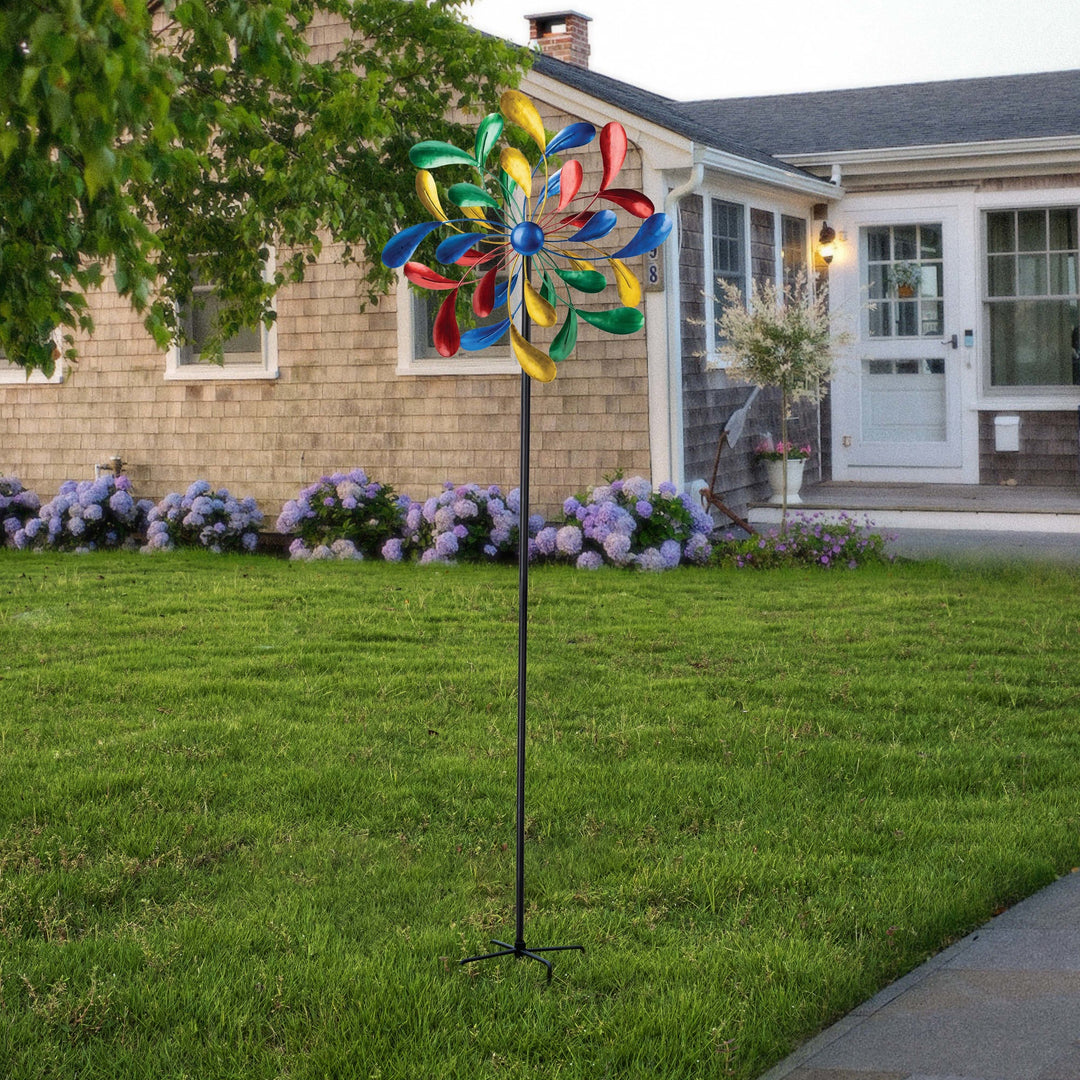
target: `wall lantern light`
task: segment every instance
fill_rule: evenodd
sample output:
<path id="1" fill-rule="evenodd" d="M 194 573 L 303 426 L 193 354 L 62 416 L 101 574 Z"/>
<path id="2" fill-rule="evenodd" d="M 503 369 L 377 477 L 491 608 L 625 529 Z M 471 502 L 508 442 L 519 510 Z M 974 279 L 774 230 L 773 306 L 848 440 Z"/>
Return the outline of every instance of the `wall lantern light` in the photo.
<path id="1" fill-rule="evenodd" d="M 835 254 L 835 248 L 836 232 L 825 220 L 818 238 L 818 253 L 826 265 L 831 263 Z"/>

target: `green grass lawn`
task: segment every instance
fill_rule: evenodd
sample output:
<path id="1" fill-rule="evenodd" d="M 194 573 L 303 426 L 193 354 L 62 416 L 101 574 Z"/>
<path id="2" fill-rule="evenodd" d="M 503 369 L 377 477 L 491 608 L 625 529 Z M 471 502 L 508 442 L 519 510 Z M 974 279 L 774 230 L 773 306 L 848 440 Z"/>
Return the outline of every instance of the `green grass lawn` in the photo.
<path id="1" fill-rule="evenodd" d="M 1080 755 L 1080 573 L 1047 567 L 960 569 L 925 563 L 851 572 L 682 570 L 659 575 L 538 568 L 531 577 L 526 939 L 530 945 L 582 943 L 588 952 L 557 954 L 550 988 L 538 963 L 508 959 L 460 968 L 456 961 L 513 932 L 517 581 L 515 569 L 307 563 L 196 554 L 61 556 L 0 553 L 0 1075 L 15 1078 L 582 1078 L 750 1078 L 927 955 L 1078 862 Z"/>

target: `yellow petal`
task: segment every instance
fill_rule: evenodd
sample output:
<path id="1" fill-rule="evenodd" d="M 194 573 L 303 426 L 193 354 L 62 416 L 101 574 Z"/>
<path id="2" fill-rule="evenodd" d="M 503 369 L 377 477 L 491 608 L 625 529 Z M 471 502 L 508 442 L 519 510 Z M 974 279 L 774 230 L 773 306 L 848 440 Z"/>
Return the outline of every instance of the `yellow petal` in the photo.
<path id="1" fill-rule="evenodd" d="M 557 320 L 557 314 L 555 308 L 534 289 L 529 282 L 525 280 L 524 284 L 526 308 L 532 321 L 543 328 L 554 326 Z"/>
<path id="2" fill-rule="evenodd" d="M 514 325 L 510 326 L 512 348 L 520 365 L 527 375 L 536 380 L 544 383 L 552 381 L 558 372 L 556 366 L 549 356 L 534 346 L 524 338 Z"/>
<path id="3" fill-rule="evenodd" d="M 546 136 L 544 126 L 536 107 L 526 95 L 516 90 L 506 90 L 500 100 L 500 111 L 505 118 L 523 129 L 533 140 L 542 152 L 546 149 Z"/>
<path id="4" fill-rule="evenodd" d="M 424 206 L 435 219 L 446 222 L 448 218 L 441 205 L 434 178 L 431 172 L 422 169 L 417 172 L 415 184 L 416 194 Z"/>
<path id="5" fill-rule="evenodd" d="M 640 304 L 642 296 L 641 286 L 637 278 L 621 260 L 613 258 L 610 261 L 615 272 L 617 288 L 623 307 L 636 307 Z"/>
<path id="6" fill-rule="evenodd" d="M 596 269 L 593 263 L 586 260 L 576 258 L 571 258 L 572 269 L 590 271 Z"/>
<path id="7" fill-rule="evenodd" d="M 502 150 L 500 157 L 500 166 L 522 190 L 527 198 L 531 198 L 532 190 L 532 171 L 528 160 L 521 151 L 511 147 L 507 147 Z"/>
<path id="8" fill-rule="evenodd" d="M 461 207 L 462 213 L 466 216 L 484 224 L 486 229 L 490 230 L 491 226 L 487 221 L 485 214 L 485 208 L 480 206 Z"/>

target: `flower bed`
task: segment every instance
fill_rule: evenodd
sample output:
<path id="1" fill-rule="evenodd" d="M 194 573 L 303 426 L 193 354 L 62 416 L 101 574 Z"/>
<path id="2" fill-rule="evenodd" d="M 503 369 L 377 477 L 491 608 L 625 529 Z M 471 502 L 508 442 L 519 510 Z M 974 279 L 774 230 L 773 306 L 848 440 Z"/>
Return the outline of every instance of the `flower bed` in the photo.
<path id="1" fill-rule="evenodd" d="M 26 547 L 29 541 L 25 531 L 27 523 L 35 519 L 40 508 L 40 500 L 36 493 L 25 489 L 16 476 L 0 477 L 0 525 L 3 542 L 5 546 L 20 548 Z"/>
<path id="2" fill-rule="evenodd" d="M 148 500 L 136 500 L 131 491 L 131 484 L 128 476 L 107 474 L 93 480 L 65 481 L 54 498 L 40 508 L 37 516 L 27 521 L 23 529 L 15 533 L 15 547 L 46 547 L 59 550 L 90 551 L 101 549 L 129 548 L 137 546 L 139 537 L 145 532 L 147 515 L 153 504 Z"/>
<path id="3" fill-rule="evenodd" d="M 264 519 L 253 498 L 234 499 L 225 488 L 215 492 L 206 480 L 197 480 L 183 493 L 171 493 L 149 511 L 147 520 L 146 543 L 141 550 L 147 552 L 170 550 L 176 547 L 203 547 L 215 553 L 234 552 L 253 552 L 257 546 L 259 531 Z"/>

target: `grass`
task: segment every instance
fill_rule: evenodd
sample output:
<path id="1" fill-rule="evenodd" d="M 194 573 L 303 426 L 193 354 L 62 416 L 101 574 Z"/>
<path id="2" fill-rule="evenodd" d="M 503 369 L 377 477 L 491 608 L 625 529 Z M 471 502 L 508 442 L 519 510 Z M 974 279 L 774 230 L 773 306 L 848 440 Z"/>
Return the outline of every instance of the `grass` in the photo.
<path id="1" fill-rule="evenodd" d="M 7 1078 L 120 1078 L 751 1078 L 899 973 L 1078 862 L 1080 608 L 1076 572 L 1048 567 L 957 568 L 921 563 L 854 572 L 685 570 L 659 575 L 538 569 L 531 578 L 526 937 L 530 945 L 580 943 L 589 951 L 558 955 L 550 988 L 540 965 L 508 959 L 460 969 L 456 961 L 513 932 L 517 579 L 513 568 L 308 564 L 198 554 L 69 556 L 1 554 L 0 573 L 0 1070 Z"/>

